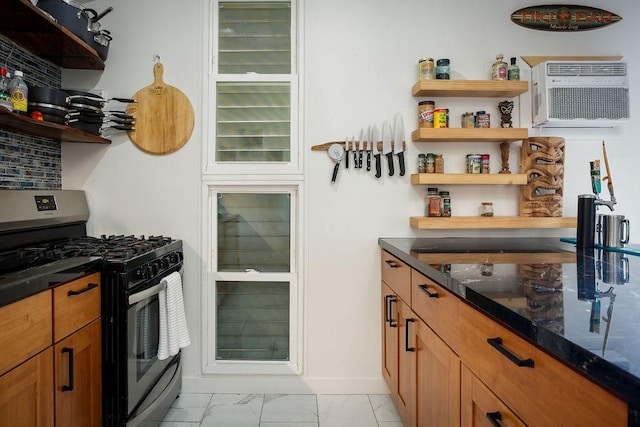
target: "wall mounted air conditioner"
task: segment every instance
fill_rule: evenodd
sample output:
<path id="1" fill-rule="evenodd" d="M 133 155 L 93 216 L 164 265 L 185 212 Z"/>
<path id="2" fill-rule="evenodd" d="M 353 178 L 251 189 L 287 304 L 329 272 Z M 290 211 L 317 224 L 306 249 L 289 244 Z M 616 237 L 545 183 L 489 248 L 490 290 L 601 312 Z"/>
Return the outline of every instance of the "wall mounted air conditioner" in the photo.
<path id="1" fill-rule="evenodd" d="M 533 126 L 548 127 L 612 127 L 617 126 L 629 120 L 629 84 L 626 63 L 611 61 L 546 61 L 533 66 L 531 76 Z"/>

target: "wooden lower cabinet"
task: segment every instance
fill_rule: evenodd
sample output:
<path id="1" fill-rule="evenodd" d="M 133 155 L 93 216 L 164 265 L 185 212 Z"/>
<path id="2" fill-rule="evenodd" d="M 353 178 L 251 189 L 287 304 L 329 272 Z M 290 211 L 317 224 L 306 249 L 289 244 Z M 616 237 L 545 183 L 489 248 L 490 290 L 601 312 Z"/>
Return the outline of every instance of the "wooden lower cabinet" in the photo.
<path id="1" fill-rule="evenodd" d="M 391 396 L 405 427 L 494 426 L 593 426 L 624 427 L 628 425 L 628 408 L 625 402 L 474 308 L 398 259 L 390 256 L 383 251 L 382 260 L 383 375 L 390 389 Z M 405 292 L 410 281 L 410 292 Z"/>
<path id="2" fill-rule="evenodd" d="M 460 311 L 461 338 L 460 358 L 476 377 L 529 426 L 591 426 L 624 427 L 628 425 L 626 403 L 601 387 L 590 381 L 506 328 L 469 306 L 463 304 Z"/>
<path id="3" fill-rule="evenodd" d="M 95 273 L 0 308 L 0 427 L 31 427 L 70 426 L 97 427 L 101 426 L 102 400 L 102 370 L 100 304 L 100 274 Z"/>
<path id="4" fill-rule="evenodd" d="M 25 427 L 49 427 L 54 425 L 54 414 L 53 375 L 52 369 L 53 363 L 53 352 L 51 346 L 0 377 L 0 426 Z"/>
<path id="5" fill-rule="evenodd" d="M 526 426 L 515 414 L 492 393 L 466 366 L 462 365 L 461 370 L 461 427 L 497 426 L 506 427 L 522 427 Z"/>
<path id="6" fill-rule="evenodd" d="M 416 318 L 408 325 L 415 330 L 408 335 L 414 339 L 410 344 L 415 349 L 412 361 L 411 373 L 413 381 L 413 386 L 411 400 L 412 414 L 410 426 L 415 427 L 440 426 L 445 427 L 460 426 L 460 362 L 458 357 L 421 319 Z"/>
<path id="7" fill-rule="evenodd" d="M 76 425 L 86 427 L 100 427 L 102 414 L 101 343 L 101 323 L 98 319 L 69 336 L 55 345 L 55 418 L 57 426 L 67 426 Z"/>

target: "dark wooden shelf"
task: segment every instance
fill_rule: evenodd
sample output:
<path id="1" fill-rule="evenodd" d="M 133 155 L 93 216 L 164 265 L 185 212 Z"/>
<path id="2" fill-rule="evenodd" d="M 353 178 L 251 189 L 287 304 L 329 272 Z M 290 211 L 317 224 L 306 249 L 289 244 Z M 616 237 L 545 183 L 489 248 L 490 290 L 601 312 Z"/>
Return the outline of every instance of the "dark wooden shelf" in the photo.
<path id="1" fill-rule="evenodd" d="M 46 121 L 39 121 L 13 113 L 0 106 L 0 129 L 28 135 L 42 137 L 65 142 L 91 143 L 104 144 L 110 144 L 111 141 L 96 135 L 66 126 Z"/>
<path id="2" fill-rule="evenodd" d="M 106 66 L 95 50 L 70 31 L 52 20 L 28 0 L 3 0 L 0 15 L 0 33 L 10 39 L 36 56 L 40 57 L 64 68 L 73 69 L 82 69 L 103 70 Z"/>

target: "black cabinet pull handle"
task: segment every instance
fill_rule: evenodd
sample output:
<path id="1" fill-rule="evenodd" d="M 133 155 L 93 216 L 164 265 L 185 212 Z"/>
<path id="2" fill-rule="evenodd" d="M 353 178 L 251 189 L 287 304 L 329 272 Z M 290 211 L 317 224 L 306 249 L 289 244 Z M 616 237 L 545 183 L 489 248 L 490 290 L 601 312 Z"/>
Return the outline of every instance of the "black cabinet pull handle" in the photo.
<path id="1" fill-rule="evenodd" d="M 63 347 L 61 353 L 69 353 L 68 366 L 69 370 L 68 379 L 68 385 L 62 385 L 62 392 L 68 391 L 72 391 L 74 388 L 74 352 L 73 348 Z"/>
<path id="2" fill-rule="evenodd" d="M 395 261 L 391 260 L 385 260 L 385 264 L 386 263 L 388 264 L 390 268 L 398 268 L 399 266 Z"/>
<path id="3" fill-rule="evenodd" d="M 384 309 L 385 321 L 386 323 L 390 323 L 391 319 L 390 320 L 389 299 L 392 298 L 392 295 L 385 295 L 384 300 L 385 298 L 385 302 L 384 305 L 385 305 Z"/>
<path id="4" fill-rule="evenodd" d="M 419 285 L 418 287 L 431 298 L 439 298 L 439 294 L 436 292 L 430 292 L 428 289 L 426 284 L 422 284 L 424 285 Z"/>
<path id="5" fill-rule="evenodd" d="M 499 421 L 503 420 L 500 412 L 496 411 L 497 412 L 490 412 L 486 413 L 486 416 L 490 422 L 494 427 L 503 427 L 503 424 Z"/>
<path id="6" fill-rule="evenodd" d="M 389 326 L 394 328 L 397 327 L 397 323 L 394 323 L 392 315 L 392 304 L 397 301 L 396 298 L 392 297 L 389 300 Z"/>
<path id="7" fill-rule="evenodd" d="M 515 355 L 505 348 L 502 344 L 502 337 L 497 337 L 495 338 L 488 338 L 487 342 L 493 347 L 515 364 L 520 367 L 527 367 L 534 368 L 534 362 L 531 358 L 525 359 L 520 359 Z"/>
<path id="8" fill-rule="evenodd" d="M 78 291 L 72 290 L 68 291 L 67 295 L 70 296 L 72 296 L 79 295 L 97 287 L 98 287 L 98 284 L 93 283 L 89 283 L 86 288 L 80 289 L 82 290 L 76 290 Z"/>
<path id="9" fill-rule="evenodd" d="M 415 347 L 409 347 L 409 323 L 411 323 L 415 322 L 415 319 L 411 318 L 407 318 L 406 320 L 405 335 L 405 351 L 409 352 L 413 352 L 415 351 Z"/>

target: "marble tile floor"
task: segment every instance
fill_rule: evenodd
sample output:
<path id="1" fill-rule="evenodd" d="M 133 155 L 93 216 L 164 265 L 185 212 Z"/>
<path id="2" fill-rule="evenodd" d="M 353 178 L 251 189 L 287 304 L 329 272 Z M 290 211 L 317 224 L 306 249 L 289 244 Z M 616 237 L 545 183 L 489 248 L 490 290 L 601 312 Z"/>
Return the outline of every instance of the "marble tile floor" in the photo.
<path id="1" fill-rule="evenodd" d="M 175 402 L 160 427 L 402 427 L 402 423 L 388 395 L 328 395 L 222 394 L 182 393 Z"/>

